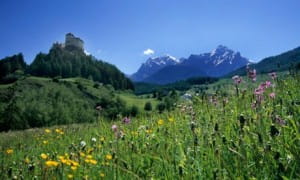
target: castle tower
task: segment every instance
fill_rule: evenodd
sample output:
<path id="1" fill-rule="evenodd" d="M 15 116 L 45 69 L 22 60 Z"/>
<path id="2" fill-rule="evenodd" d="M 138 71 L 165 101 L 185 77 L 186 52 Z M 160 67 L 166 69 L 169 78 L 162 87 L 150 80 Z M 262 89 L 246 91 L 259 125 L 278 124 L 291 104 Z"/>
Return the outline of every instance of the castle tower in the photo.
<path id="1" fill-rule="evenodd" d="M 79 38 L 75 36 L 71 33 L 67 33 L 66 35 L 65 42 L 65 48 L 68 50 L 79 50 L 83 51 L 84 49 L 84 41 Z"/>

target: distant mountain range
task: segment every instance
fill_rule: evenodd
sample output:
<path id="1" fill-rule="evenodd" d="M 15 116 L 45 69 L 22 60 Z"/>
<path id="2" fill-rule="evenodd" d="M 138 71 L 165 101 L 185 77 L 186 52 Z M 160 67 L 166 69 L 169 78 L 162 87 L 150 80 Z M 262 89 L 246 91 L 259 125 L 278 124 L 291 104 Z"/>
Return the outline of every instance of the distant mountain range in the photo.
<path id="1" fill-rule="evenodd" d="M 151 83 L 164 84 L 186 79 L 192 77 L 203 76 L 216 77 L 220 77 L 225 75 L 229 73 L 250 63 L 249 59 L 241 56 L 241 54 L 221 45 L 218 46 L 218 47 L 209 53 L 205 53 L 198 55 L 191 55 L 188 59 L 182 58 L 179 60 L 171 56 L 166 56 L 154 58 L 149 58 L 146 62 L 142 64 L 138 71 L 131 76 L 131 80 L 138 82 L 146 82 Z"/>
<path id="2" fill-rule="evenodd" d="M 132 80 L 137 81 L 142 81 L 147 78 L 149 77 L 158 71 L 167 66 L 171 66 L 174 65 L 179 64 L 180 61 L 174 57 L 167 55 L 165 56 L 153 58 L 149 58 L 145 63 L 143 63 L 136 73 L 134 73 L 131 77 Z"/>

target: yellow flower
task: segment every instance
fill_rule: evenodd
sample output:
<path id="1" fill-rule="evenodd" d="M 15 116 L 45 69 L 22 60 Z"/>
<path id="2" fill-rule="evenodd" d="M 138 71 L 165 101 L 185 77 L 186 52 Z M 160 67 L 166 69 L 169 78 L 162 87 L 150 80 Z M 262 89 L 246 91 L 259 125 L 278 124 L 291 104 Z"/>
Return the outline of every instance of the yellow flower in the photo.
<path id="1" fill-rule="evenodd" d="M 81 152 L 80 151 L 80 156 L 83 157 L 85 157 L 85 153 Z"/>
<path id="2" fill-rule="evenodd" d="M 66 158 L 64 156 L 60 156 L 59 154 L 58 159 L 62 160 Z"/>
<path id="3" fill-rule="evenodd" d="M 93 148 L 89 148 L 87 151 L 87 154 L 91 154 L 94 150 Z"/>
<path id="4" fill-rule="evenodd" d="M 51 133 L 51 130 L 47 129 L 45 129 L 46 134 L 47 133 Z"/>
<path id="5" fill-rule="evenodd" d="M 66 159 L 69 159 L 69 155 L 70 154 L 66 153 L 64 155 Z"/>
<path id="6" fill-rule="evenodd" d="M 30 163 L 30 160 L 27 156 L 24 161 L 26 164 Z"/>
<path id="7" fill-rule="evenodd" d="M 97 161 L 93 159 L 92 160 L 91 158 L 90 163 L 96 165 L 97 163 Z"/>
<path id="8" fill-rule="evenodd" d="M 111 160 L 112 159 L 112 155 L 108 154 L 107 153 L 106 158 L 107 160 Z"/>
<path id="9" fill-rule="evenodd" d="M 45 164 L 47 167 L 56 167 L 60 164 L 59 163 L 55 161 L 49 160 L 50 161 L 46 161 Z"/>
<path id="10" fill-rule="evenodd" d="M 68 179 L 73 179 L 74 176 L 72 174 L 68 174 L 67 178 L 68 176 Z"/>
<path id="11" fill-rule="evenodd" d="M 49 157 L 44 153 L 43 153 L 40 155 L 42 159 L 47 159 Z"/>
<path id="12" fill-rule="evenodd" d="M 65 164 L 69 166 L 71 166 L 71 162 L 68 160 L 67 159 Z"/>
<path id="13" fill-rule="evenodd" d="M 72 166 L 77 166 L 75 167 L 79 166 L 79 163 L 75 161 L 71 161 L 70 159 Z"/>
<path id="14" fill-rule="evenodd" d="M 44 144 L 48 144 L 48 141 L 44 140 L 43 143 Z"/>
<path id="15" fill-rule="evenodd" d="M 67 178 L 68 176 L 68 179 L 73 179 L 74 176 L 72 174 L 68 174 Z"/>
<path id="16" fill-rule="evenodd" d="M 174 118 L 172 117 L 171 116 L 168 120 L 170 121 L 168 122 L 174 122 Z"/>
<path id="17" fill-rule="evenodd" d="M 13 153 L 13 149 L 7 149 L 6 152 L 6 154 L 12 154 Z"/>
<path id="18" fill-rule="evenodd" d="M 62 131 L 59 129 L 55 129 L 56 134 L 57 133 L 60 133 Z"/>
<path id="19" fill-rule="evenodd" d="M 105 140 L 104 136 L 103 138 L 102 136 L 100 139 L 101 142 L 104 142 Z"/>
<path id="20" fill-rule="evenodd" d="M 105 174 L 104 173 L 100 173 L 100 177 L 105 177 Z"/>
<path id="21" fill-rule="evenodd" d="M 87 155 L 86 158 L 88 159 L 92 159 L 93 158 L 92 155 Z"/>
<path id="22" fill-rule="evenodd" d="M 159 121 L 158 119 L 158 125 L 163 125 L 164 124 L 164 120 L 160 119 Z"/>
<path id="23" fill-rule="evenodd" d="M 71 166 L 71 168 L 73 171 L 77 170 L 77 166 Z"/>
<path id="24" fill-rule="evenodd" d="M 90 162 L 90 159 L 85 159 L 85 162 L 88 163 Z"/>
<path id="25" fill-rule="evenodd" d="M 136 131 L 131 131 L 131 134 L 137 136 L 138 134 L 138 132 Z"/>
<path id="26" fill-rule="evenodd" d="M 149 131 L 147 128 L 146 133 L 148 134 L 152 133 L 152 130 L 149 129 Z"/>
<path id="27" fill-rule="evenodd" d="M 67 164 L 68 161 L 65 159 L 60 159 L 60 160 L 63 164 Z"/>

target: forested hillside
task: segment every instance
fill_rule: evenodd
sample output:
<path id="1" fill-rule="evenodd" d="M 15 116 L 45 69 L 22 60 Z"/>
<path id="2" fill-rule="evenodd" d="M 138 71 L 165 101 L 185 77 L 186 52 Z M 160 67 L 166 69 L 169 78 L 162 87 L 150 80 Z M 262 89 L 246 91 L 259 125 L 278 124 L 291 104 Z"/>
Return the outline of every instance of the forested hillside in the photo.
<path id="1" fill-rule="evenodd" d="M 86 55 L 84 52 L 75 50 L 72 51 L 64 49 L 60 44 L 54 44 L 50 50 L 48 54 L 40 53 L 38 54 L 31 65 L 29 66 L 28 71 L 31 74 L 37 76 L 50 77 L 54 77 L 59 76 L 63 78 L 74 77 L 80 77 L 92 79 L 99 82 L 106 84 L 110 84 L 116 89 L 133 89 L 133 85 L 129 79 L 113 65 L 99 60 L 90 55 Z"/>

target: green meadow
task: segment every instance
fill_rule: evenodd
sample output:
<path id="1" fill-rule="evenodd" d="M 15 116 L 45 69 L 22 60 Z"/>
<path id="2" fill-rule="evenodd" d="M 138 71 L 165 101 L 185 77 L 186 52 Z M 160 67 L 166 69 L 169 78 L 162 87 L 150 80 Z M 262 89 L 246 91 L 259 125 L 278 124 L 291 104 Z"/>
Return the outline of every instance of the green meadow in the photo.
<path id="1" fill-rule="evenodd" d="M 36 128 L 19 131 L 1 132 L 0 137 L 0 179 L 145 179 L 300 179 L 300 90 L 300 75 L 290 75 L 273 79 L 266 77 L 253 85 L 251 81 L 245 80 L 239 84 L 230 86 L 227 93 L 202 93 L 192 97 L 191 101 L 184 101 L 175 105 L 174 110 L 164 112 L 160 114 L 156 112 L 138 115 L 129 119 L 119 117 L 112 121 L 108 120 L 100 114 L 95 122 L 89 123 L 54 126 L 46 128 Z M 131 105 L 136 105 L 142 110 L 145 100 L 126 93 L 119 93 L 120 97 Z M 155 104 L 156 100 L 146 98 Z M 263 87 L 263 91 L 258 91 L 258 87 Z"/>

